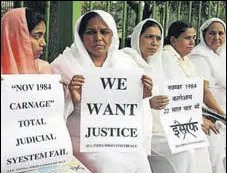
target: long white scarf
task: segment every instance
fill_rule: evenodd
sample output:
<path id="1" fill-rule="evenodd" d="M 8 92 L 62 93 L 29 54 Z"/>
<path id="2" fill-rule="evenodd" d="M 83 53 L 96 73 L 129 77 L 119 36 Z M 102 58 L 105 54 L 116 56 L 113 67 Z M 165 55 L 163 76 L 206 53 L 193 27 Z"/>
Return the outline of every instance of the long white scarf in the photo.
<path id="1" fill-rule="evenodd" d="M 81 20 L 85 14 L 79 18 L 75 23 L 74 42 L 70 47 L 66 47 L 63 53 L 58 56 L 51 64 L 54 72 L 61 74 L 64 82 L 68 84 L 72 78 L 76 74 L 81 74 L 83 69 L 95 68 L 95 66 L 82 42 L 78 33 Z M 94 10 L 87 13 L 94 12 L 99 14 L 99 15 L 112 31 L 113 35 L 112 40 L 110 47 L 108 51 L 108 55 L 102 67 L 111 67 L 125 69 L 132 69 L 139 66 L 135 62 L 129 56 L 118 50 L 119 45 L 119 41 L 116 24 L 113 18 L 109 13 L 99 10 Z M 66 92 L 66 105 L 69 105 L 64 109 L 66 109 L 65 114 L 66 119 L 69 113 L 73 110 L 69 93 Z"/>
<path id="2" fill-rule="evenodd" d="M 224 88 L 226 88 L 226 39 L 225 41 L 218 49 L 216 53 L 209 47 L 206 44 L 203 35 L 203 31 L 208 28 L 211 23 L 216 22 L 220 22 L 224 27 L 226 32 L 226 26 L 224 22 L 221 19 L 217 18 L 212 18 L 204 22 L 200 28 L 200 42 L 193 50 L 191 54 L 192 55 L 195 57 L 197 56 L 202 57 L 207 61 L 210 67 L 216 83 Z"/>
<path id="3" fill-rule="evenodd" d="M 122 49 L 122 51 L 130 55 L 136 62 L 139 66 L 139 67 L 143 68 L 146 74 L 151 76 L 153 81 L 155 81 L 164 77 L 164 73 L 161 64 L 161 55 L 163 46 L 164 38 L 163 29 L 160 23 L 157 21 L 153 19 L 146 19 L 137 24 L 133 31 L 131 38 L 131 48 L 126 48 Z M 161 44 L 157 51 L 154 55 L 148 57 L 147 61 L 146 62 L 142 56 L 142 54 L 140 48 L 140 36 L 143 26 L 147 21 L 151 21 L 156 23 L 156 24 L 160 26 L 162 35 L 161 36 Z"/>
<path id="4" fill-rule="evenodd" d="M 121 50 L 126 53 L 132 57 L 138 65 L 138 66 L 144 70 L 145 74 L 151 77 L 153 82 L 153 86 L 152 93 L 153 96 L 158 94 L 159 92 L 158 87 L 157 85 L 158 81 L 162 80 L 165 78 L 161 62 L 161 55 L 163 46 L 164 38 L 163 29 L 160 23 L 157 21 L 153 19 L 146 19 L 137 24 L 133 31 L 131 38 L 131 48 L 125 48 Z M 148 57 L 147 61 L 146 62 L 142 55 L 140 48 L 140 37 L 142 29 L 144 25 L 147 21 L 150 21 L 155 22 L 159 27 L 160 25 L 162 35 L 161 36 L 161 44 L 157 51 L 154 55 Z M 159 117 L 160 116 L 159 111 L 152 109 L 152 114 L 150 111 L 150 107 L 147 111 L 145 118 L 144 125 L 146 128 L 145 132 L 146 136 L 151 136 L 152 133 L 163 133 Z M 150 122 L 154 122 L 152 126 Z M 150 150 L 149 146 L 148 148 L 147 146 L 148 150 Z"/>

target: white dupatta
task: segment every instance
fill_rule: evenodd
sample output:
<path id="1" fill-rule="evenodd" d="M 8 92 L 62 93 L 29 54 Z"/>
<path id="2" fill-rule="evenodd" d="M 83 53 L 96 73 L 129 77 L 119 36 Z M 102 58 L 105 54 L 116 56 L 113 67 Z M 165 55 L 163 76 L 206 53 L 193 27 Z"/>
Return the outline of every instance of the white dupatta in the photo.
<path id="1" fill-rule="evenodd" d="M 144 69 L 145 74 L 150 76 L 152 79 L 153 83 L 152 96 L 158 95 L 159 94 L 158 87 L 157 85 L 158 81 L 165 79 L 161 61 L 161 57 L 164 40 L 164 38 L 163 29 L 161 25 L 158 21 L 149 18 L 144 20 L 137 24 L 133 31 L 131 38 L 131 48 L 126 48 L 122 49 L 122 51 L 128 54 L 133 58 L 140 68 Z M 142 56 L 142 54 L 140 48 L 140 37 L 142 29 L 144 25 L 147 21 L 151 21 L 156 23 L 161 29 L 161 44 L 157 51 L 154 55 L 150 56 L 149 56 L 147 61 L 146 62 Z M 159 114 L 158 110 L 151 109 L 152 111 L 151 113 L 148 109 L 145 114 L 145 124 L 144 124 L 146 128 L 145 131 L 146 136 L 150 136 L 155 133 L 158 134 L 164 134 L 164 132 L 160 122 Z M 148 122 L 152 122 L 152 126 L 150 123 Z M 147 147 L 148 148 L 151 146 Z"/>
<path id="2" fill-rule="evenodd" d="M 225 41 L 218 49 L 216 53 L 209 47 L 207 45 L 205 42 L 203 35 L 203 31 L 209 27 L 209 25 L 213 23 L 214 22 L 220 22 L 224 27 L 226 32 L 226 26 L 224 22 L 221 19 L 217 18 L 211 18 L 204 22 L 200 28 L 200 43 L 195 47 L 190 55 L 191 58 L 197 67 L 202 68 L 203 68 L 203 64 L 197 64 L 200 63 L 202 61 L 206 61 L 208 64 L 210 68 L 216 84 L 215 83 L 212 87 L 216 87 L 214 85 L 218 85 L 224 88 L 226 88 L 226 39 Z M 199 60 L 196 58 L 201 58 L 204 60 Z M 211 84 L 212 86 L 212 81 Z"/>
<path id="3" fill-rule="evenodd" d="M 82 19 L 85 14 L 77 20 L 75 24 L 74 38 L 74 42 L 70 47 L 66 47 L 63 53 L 58 56 L 51 64 L 54 72 L 62 75 L 62 79 L 67 85 L 75 74 L 81 74 L 83 68 L 96 68 L 81 40 L 78 32 L 80 24 Z M 124 69 L 137 67 L 136 63 L 127 55 L 122 52 L 118 50 L 119 45 L 119 41 L 116 24 L 112 16 L 108 13 L 104 11 L 100 10 L 92 10 L 87 13 L 94 12 L 99 15 L 112 31 L 113 35 L 111 45 L 108 51 L 108 55 L 102 67 L 109 67 L 120 68 Z M 68 115 L 73 111 L 73 107 L 70 94 L 67 88 L 64 96 L 66 97 L 65 104 L 65 119 L 67 119 Z"/>
<path id="4" fill-rule="evenodd" d="M 149 19 L 146 19 L 137 24 L 133 31 L 131 38 L 131 48 L 126 48 L 122 49 L 122 51 L 128 54 L 133 57 L 133 58 L 139 66 L 145 70 L 145 73 L 151 76 L 153 81 L 160 79 L 161 79 L 165 76 L 164 75 L 161 64 L 161 57 L 164 40 L 163 28 L 159 22 L 153 19 Z M 156 23 L 159 27 L 160 25 L 162 35 L 161 36 L 161 44 L 157 51 L 154 55 L 150 56 L 149 56 L 147 61 L 146 62 L 142 56 L 142 54 L 140 48 L 140 36 L 143 26 L 147 21 L 151 21 Z"/>

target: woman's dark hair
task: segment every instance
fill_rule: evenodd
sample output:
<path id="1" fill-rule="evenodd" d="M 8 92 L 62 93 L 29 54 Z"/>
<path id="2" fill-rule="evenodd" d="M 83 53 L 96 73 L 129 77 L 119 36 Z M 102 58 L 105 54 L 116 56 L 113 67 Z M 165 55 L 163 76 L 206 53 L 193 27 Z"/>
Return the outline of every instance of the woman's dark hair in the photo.
<path id="1" fill-rule="evenodd" d="M 86 29 L 88 23 L 90 19 L 95 18 L 93 17 L 99 16 L 99 14 L 94 12 L 90 12 L 90 13 L 85 14 L 81 20 L 79 27 L 79 31 L 78 32 L 81 39 L 82 39 L 84 33 Z"/>
<path id="2" fill-rule="evenodd" d="M 140 36 L 145 32 L 147 28 L 152 27 L 158 27 L 160 30 L 162 35 L 162 29 L 161 28 L 156 22 L 152 21 L 148 21 L 146 22 L 145 22 L 143 26 L 141 31 Z"/>
<path id="3" fill-rule="evenodd" d="M 193 27 L 192 25 L 182 21 L 177 21 L 173 23 L 172 23 L 169 28 L 168 31 L 168 33 L 164 40 L 164 45 L 171 44 L 170 39 L 172 36 L 176 38 L 177 38 L 188 29 L 190 28 L 194 28 Z"/>
<path id="4" fill-rule="evenodd" d="M 29 33 L 33 30 L 35 26 L 39 24 L 41 21 L 45 22 L 45 18 L 44 15 L 36 10 L 34 10 L 30 8 L 26 8 L 26 18 L 28 27 Z"/>

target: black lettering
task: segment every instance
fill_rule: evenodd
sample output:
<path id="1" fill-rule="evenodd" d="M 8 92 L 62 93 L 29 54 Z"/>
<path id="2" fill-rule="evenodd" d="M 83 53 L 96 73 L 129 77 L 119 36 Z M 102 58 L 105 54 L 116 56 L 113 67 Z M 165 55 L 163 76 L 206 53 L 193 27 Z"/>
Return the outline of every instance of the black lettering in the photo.
<path id="1" fill-rule="evenodd" d="M 127 78 L 118 78 L 118 88 L 116 89 L 121 90 L 126 90 L 127 88 L 126 84 L 127 80 Z"/>
<path id="2" fill-rule="evenodd" d="M 103 115 L 113 115 L 113 113 L 111 109 L 111 107 L 108 103 L 104 111 Z"/>
<path id="3" fill-rule="evenodd" d="M 116 78 L 100 78 L 104 89 L 106 89 L 106 88 L 108 85 L 111 90 L 115 82 Z"/>
<path id="4" fill-rule="evenodd" d="M 17 90 L 21 91 L 24 91 L 33 90 L 34 84 L 18 84 L 20 85 L 15 85 L 16 90 L 19 91 Z"/>
<path id="5" fill-rule="evenodd" d="M 87 132 L 87 134 L 85 134 L 85 137 L 89 138 L 90 137 L 136 137 L 138 136 L 136 132 L 137 132 L 137 129 L 135 128 L 114 128 L 100 127 L 102 128 L 98 127 L 88 127 Z"/>
<path id="6" fill-rule="evenodd" d="M 15 103 L 11 103 L 9 106 L 11 110 L 15 110 L 26 109 L 31 109 L 42 108 L 49 107 L 52 105 L 50 104 L 54 102 L 54 100 L 48 100 L 46 101 L 41 101 L 27 102 Z"/>
<path id="7" fill-rule="evenodd" d="M 100 103 L 87 103 L 90 115 L 91 114 L 93 114 L 93 110 L 95 109 L 96 115 L 99 113 L 100 109 L 102 106 L 102 104 Z"/>
<path id="8" fill-rule="evenodd" d="M 47 141 L 54 140 L 57 138 L 51 133 L 49 134 L 43 135 L 39 135 L 30 137 L 18 138 L 16 140 L 16 146 L 28 144 L 33 143 L 42 142 Z"/>
<path id="9" fill-rule="evenodd" d="M 19 122 L 19 127 L 24 127 L 35 126 L 46 125 L 46 121 L 45 123 L 43 118 L 39 119 L 35 119 L 25 120 L 21 120 L 17 121 Z"/>
<path id="10" fill-rule="evenodd" d="M 127 88 L 126 84 L 127 80 L 127 78 L 100 78 L 104 89 L 106 89 L 106 88 L 108 85 L 110 89 L 113 89 L 113 87 L 117 80 L 117 85 L 115 89 L 120 90 L 126 90 Z"/>

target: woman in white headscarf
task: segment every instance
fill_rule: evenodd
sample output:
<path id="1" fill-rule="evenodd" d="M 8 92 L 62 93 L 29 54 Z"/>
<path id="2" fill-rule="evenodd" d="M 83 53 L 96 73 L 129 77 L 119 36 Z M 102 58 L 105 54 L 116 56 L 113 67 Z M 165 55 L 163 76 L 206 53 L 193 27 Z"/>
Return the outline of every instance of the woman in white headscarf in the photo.
<path id="1" fill-rule="evenodd" d="M 148 135 L 152 133 L 152 138 L 151 138 L 149 155 L 148 157 L 151 165 L 152 171 L 159 173 L 197 173 L 204 172 L 208 173 L 212 169 L 209 169 L 209 165 L 203 164 L 208 162 L 201 162 L 200 169 L 197 166 L 194 161 L 196 159 L 192 153 L 187 151 L 182 152 L 174 154 L 172 154 L 168 145 L 167 139 L 160 121 L 160 115 L 159 110 L 163 109 L 168 104 L 168 100 L 167 96 L 159 96 L 157 83 L 161 82 L 163 80 L 167 79 L 164 73 L 161 60 L 164 38 L 163 33 L 163 29 L 159 22 L 153 19 L 147 19 L 140 22 L 134 29 L 131 39 L 131 48 L 127 48 L 121 49 L 125 52 L 132 56 L 139 66 L 145 70 L 146 74 L 151 76 L 153 81 L 152 99 L 150 97 L 150 105 L 153 109 L 152 110 L 153 124 L 153 128 L 147 131 Z M 148 122 L 146 125 L 149 126 Z"/>
<path id="2" fill-rule="evenodd" d="M 200 42 L 193 50 L 189 56 L 193 62 L 199 75 L 204 78 L 211 92 L 215 98 L 218 104 L 220 105 L 221 109 L 216 111 L 220 114 L 225 114 L 226 108 L 226 25 L 221 19 L 217 18 L 211 18 L 204 22 L 200 28 Z M 226 135 L 226 127 L 221 122 L 217 121 L 216 124 L 219 128 L 220 134 L 216 135 L 212 132 L 208 138 L 211 145 L 209 148 L 210 154 L 211 159 L 214 173 L 223 173 L 226 171 L 223 164 L 226 157 L 225 152 L 226 145 L 225 141 Z"/>
<path id="3" fill-rule="evenodd" d="M 144 69 L 145 73 L 149 76 L 152 77 L 153 83 L 152 95 L 155 97 L 148 98 L 152 108 L 158 110 L 165 108 L 168 103 L 168 97 L 163 95 L 157 96 L 158 92 L 158 87 L 157 89 L 156 82 L 165 78 L 161 66 L 161 58 L 160 58 L 162 50 L 163 42 L 163 31 L 162 27 L 156 20 L 152 19 L 145 19 L 136 25 L 133 31 L 131 39 L 131 48 L 126 48 L 120 49 L 124 52 L 129 55 L 133 58 L 140 68 Z M 147 114 L 145 121 L 146 130 L 145 132 L 147 137 L 151 139 L 152 133 L 152 128 L 159 129 L 160 124 L 161 125 L 159 121 L 157 121 L 158 115 L 159 117 L 158 111 L 153 110 L 153 119 L 151 115 L 148 115 Z M 148 154 L 150 154 L 150 143 L 145 143 L 148 144 L 147 149 Z M 151 114 L 152 113 L 147 111 L 147 113 Z M 146 102 L 148 101 L 144 100 L 146 104 Z"/>
<path id="4" fill-rule="evenodd" d="M 119 42 L 116 25 L 114 19 L 109 13 L 99 10 L 95 10 L 87 13 L 78 19 L 75 25 L 75 35 L 74 42 L 70 48 L 66 48 L 64 52 L 51 64 L 55 72 L 62 74 L 64 83 L 68 83 L 69 92 L 66 87 L 66 96 L 65 117 L 67 120 L 67 125 L 72 141 L 74 155 L 93 173 L 151 173 L 150 167 L 145 153 L 128 153 L 110 152 L 106 153 L 101 152 L 91 153 L 82 153 L 79 151 L 80 139 L 79 128 L 80 130 L 80 99 L 81 89 L 85 80 L 81 74 L 82 69 L 86 68 L 86 69 L 98 67 L 108 67 L 124 69 L 134 69 L 138 67 L 134 61 L 129 56 L 118 50 Z M 144 86 L 149 90 L 152 86 L 152 81 L 148 76 L 143 79 Z"/>
<path id="5" fill-rule="evenodd" d="M 220 19 L 216 18 L 211 18 L 203 23 L 200 29 L 200 43 L 195 47 L 190 55 L 191 60 L 193 61 L 197 71 L 209 84 L 209 88 L 214 96 L 218 103 L 225 112 L 226 108 L 226 26 L 224 22 Z M 220 110 L 219 114 L 224 114 L 224 112 Z"/>

